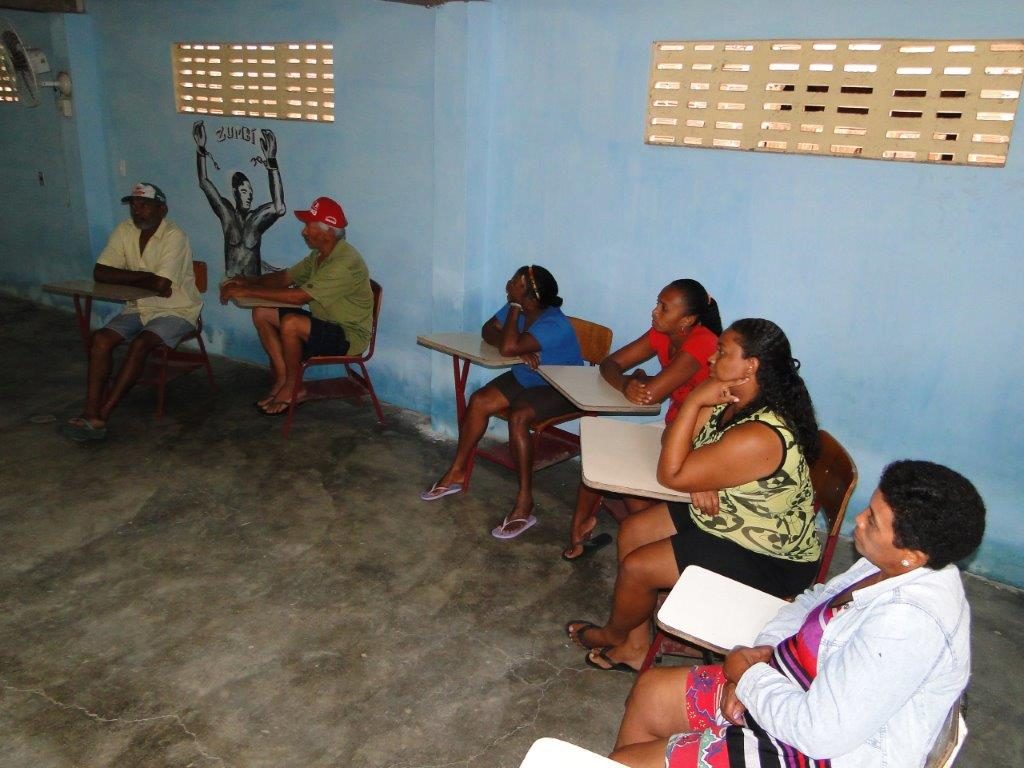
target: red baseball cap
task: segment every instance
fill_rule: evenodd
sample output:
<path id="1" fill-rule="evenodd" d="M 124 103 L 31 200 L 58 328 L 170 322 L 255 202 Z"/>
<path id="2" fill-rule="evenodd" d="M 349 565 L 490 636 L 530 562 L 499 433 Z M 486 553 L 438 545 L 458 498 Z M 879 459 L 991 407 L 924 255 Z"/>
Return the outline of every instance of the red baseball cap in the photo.
<path id="1" fill-rule="evenodd" d="M 341 228 L 346 227 L 348 222 L 340 204 L 328 197 L 318 197 L 310 206 L 309 210 L 300 210 L 294 211 L 295 216 L 304 223 L 315 221 L 324 223 L 332 227 Z"/>

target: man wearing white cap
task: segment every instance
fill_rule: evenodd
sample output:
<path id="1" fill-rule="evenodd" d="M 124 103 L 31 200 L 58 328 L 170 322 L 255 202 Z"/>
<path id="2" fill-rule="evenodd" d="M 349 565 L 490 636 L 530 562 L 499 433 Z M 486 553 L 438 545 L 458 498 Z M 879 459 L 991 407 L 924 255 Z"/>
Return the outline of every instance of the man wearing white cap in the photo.
<path id="1" fill-rule="evenodd" d="M 93 333 L 90 348 L 86 405 L 81 416 L 70 420 L 66 428 L 70 437 L 80 441 L 102 439 L 106 436 L 106 422 L 119 401 L 138 379 L 150 351 L 161 343 L 173 347 L 194 328 L 202 306 L 201 296 L 195 284 L 191 251 L 187 235 L 166 217 L 168 211 L 164 192 L 155 185 L 141 181 L 121 201 L 130 206 L 130 217 L 115 228 L 94 269 L 93 277 L 96 282 L 135 286 L 153 291 L 155 296 L 127 302 L 121 312 L 102 328 Z M 107 384 L 111 372 L 113 349 L 126 341 L 130 343 L 122 366 L 108 391 Z"/>
<path id="2" fill-rule="evenodd" d="M 282 415 L 288 411 L 290 393 L 300 373 L 301 361 L 309 356 L 359 354 L 368 346 L 372 324 L 373 298 L 367 267 L 359 252 L 344 240 L 347 220 L 341 206 L 331 198 L 319 197 L 307 210 L 295 211 L 295 215 L 303 224 L 302 237 L 312 250 L 307 257 L 289 269 L 256 277 L 239 276 L 226 281 L 221 288 L 221 302 L 246 297 L 298 305 L 309 304 L 309 309 L 260 307 L 253 310 L 252 317 L 261 342 L 269 358 L 273 381 L 270 392 L 255 404 L 266 415 Z M 297 392 L 297 403 L 302 402 L 305 392 Z"/>

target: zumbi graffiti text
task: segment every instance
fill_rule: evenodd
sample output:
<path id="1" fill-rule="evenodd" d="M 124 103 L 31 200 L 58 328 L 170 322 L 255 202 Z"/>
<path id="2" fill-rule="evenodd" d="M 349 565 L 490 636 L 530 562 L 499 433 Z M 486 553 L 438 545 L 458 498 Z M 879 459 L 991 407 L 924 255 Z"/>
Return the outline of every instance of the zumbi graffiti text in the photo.
<path id="1" fill-rule="evenodd" d="M 222 126 L 217 129 L 216 136 L 218 142 L 223 142 L 227 140 L 237 140 L 249 143 L 255 146 L 260 135 L 257 129 L 241 126 Z"/>

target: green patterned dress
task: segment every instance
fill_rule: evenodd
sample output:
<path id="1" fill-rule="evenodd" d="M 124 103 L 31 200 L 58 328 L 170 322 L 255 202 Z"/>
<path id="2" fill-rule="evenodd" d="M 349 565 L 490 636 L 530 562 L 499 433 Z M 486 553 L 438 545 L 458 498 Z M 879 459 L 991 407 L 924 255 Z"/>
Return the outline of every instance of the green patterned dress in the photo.
<path id="1" fill-rule="evenodd" d="M 714 408 L 711 415 L 694 440 L 694 449 L 719 441 L 731 429 L 750 422 L 760 422 L 776 432 L 784 446 L 784 456 L 780 466 L 771 474 L 764 478 L 719 491 L 719 515 L 709 517 L 691 509 L 691 514 L 697 526 L 708 533 L 731 541 L 753 552 L 797 562 L 816 562 L 821 556 L 821 546 L 814 527 L 813 494 L 809 466 L 791 430 L 777 414 L 764 408 L 722 428 L 719 421 L 727 405 L 723 404 Z"/>

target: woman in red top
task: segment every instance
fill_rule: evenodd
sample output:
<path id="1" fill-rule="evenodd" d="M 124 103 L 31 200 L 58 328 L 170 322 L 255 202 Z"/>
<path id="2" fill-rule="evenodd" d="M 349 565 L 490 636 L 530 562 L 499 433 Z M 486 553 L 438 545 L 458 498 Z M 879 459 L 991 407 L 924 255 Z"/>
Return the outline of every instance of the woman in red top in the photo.
<path id="1" fill-rule="evenodd" d="M 665 423 L 673 421 L 682 402 L 693 388 L 706 379 L 709 373 L 708 360 L 714 354 L 722 328 L 718 305 L 697 280 L 680 279 L 672 282 L 659 293 L 652 315 L 651 327 L 644 335 L 609 355 L 600 365 L 601 376 L 634 403 L 648 405 L 670 399 Z M 602 495 L 580 483 L 571 528 L 571 543 L 563 552 L 563 559 L 576 560 L 611 542 L 609 534 L 603 534 L 591 541 L 590 536 L 597 523 L 596 510 Z M 628 370 L 656 356 L 663 370 L 651 377 L 641 367 L 627 375 Z M 627 510 L 633 512 L 646 508 L 652 500 L 630 497 L 623 497 Z"/>

